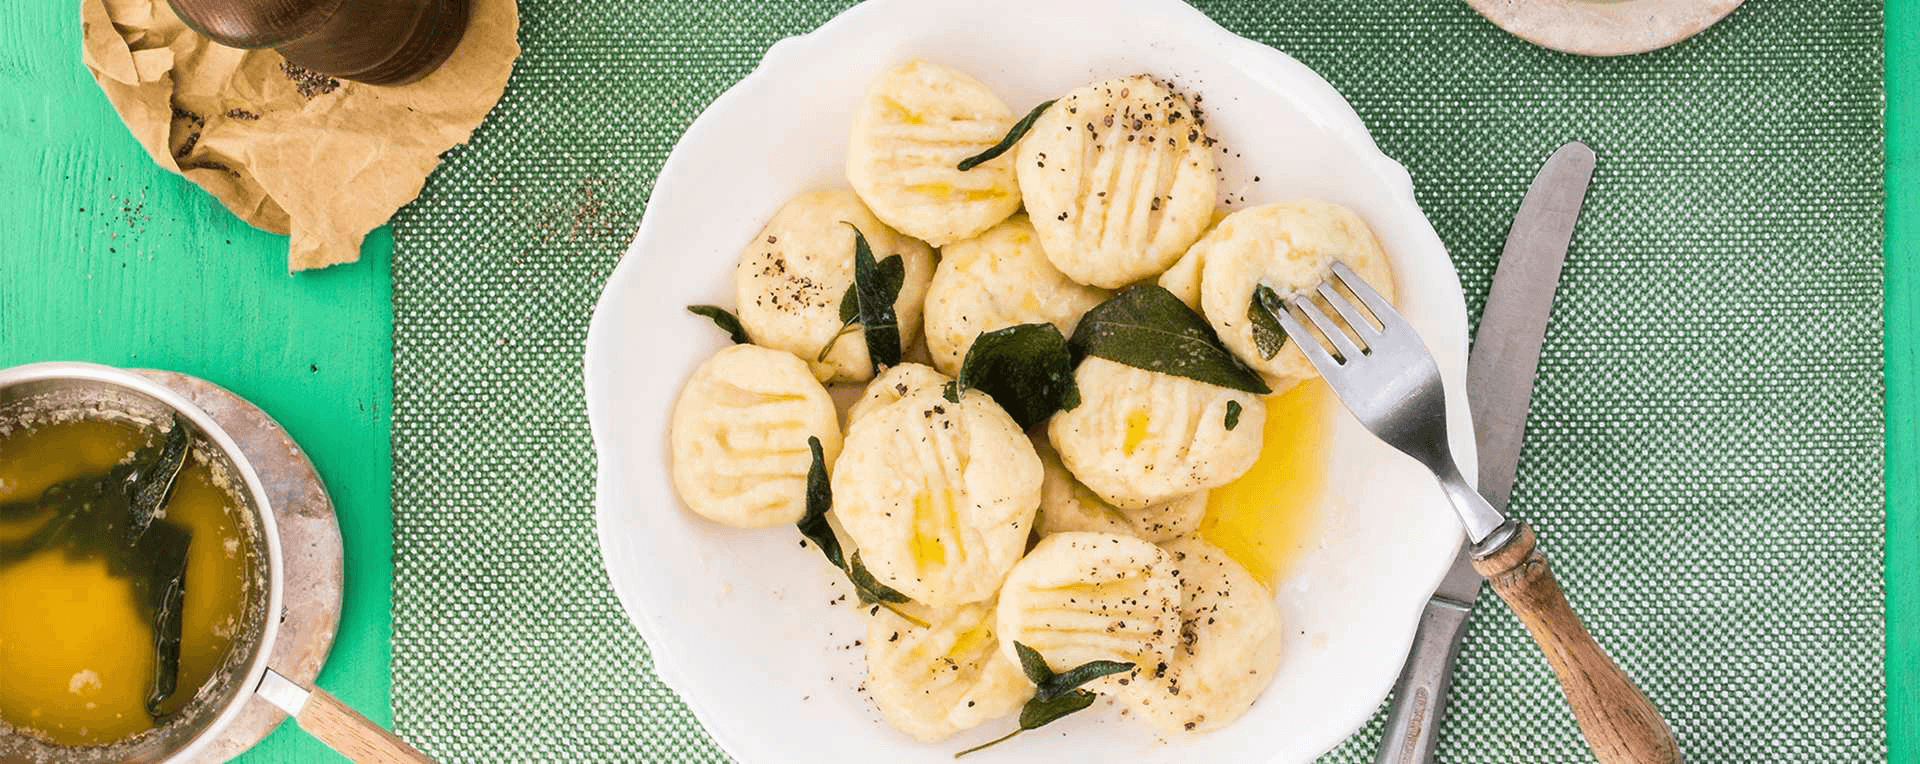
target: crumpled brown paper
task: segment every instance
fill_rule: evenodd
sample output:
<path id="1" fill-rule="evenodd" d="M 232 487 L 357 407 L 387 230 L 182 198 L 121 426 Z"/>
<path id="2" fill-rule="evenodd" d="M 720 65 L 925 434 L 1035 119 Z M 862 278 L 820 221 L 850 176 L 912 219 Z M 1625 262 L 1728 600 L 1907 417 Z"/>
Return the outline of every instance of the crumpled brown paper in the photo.
<path id="1" fill-rule="evenodd" d="M 183 175 L 217 197 L 234 215 L 263 230 L 290 236 L 289 267 L 297 271 L 356 261 L 364 236 L 417 196 L 444 151 L 465 142 L 500 98 L 518 53 L 516 0 L 472 0 L 471 19 L 462 42 L 442 67 L 418 82 L 398 87 L 380 87 L 330 79 L 289 66 L 272 50 L 238 50 L 214 44 L 185 27 L 165 0 L 82 0 L 83 60 L 131 132 L 159 165 Z"/>

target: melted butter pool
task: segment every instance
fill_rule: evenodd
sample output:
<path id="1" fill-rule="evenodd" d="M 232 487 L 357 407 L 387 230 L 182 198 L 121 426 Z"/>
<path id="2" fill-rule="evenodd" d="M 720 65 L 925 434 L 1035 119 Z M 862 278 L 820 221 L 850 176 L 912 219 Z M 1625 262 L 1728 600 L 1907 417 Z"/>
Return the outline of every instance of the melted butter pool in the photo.
<path id="1" fill-rule="evenodd" d="M 1315 512 L 1324 483 L 1326 450 L 1329 446 L 1331 395 L 1324 383 L 1315 378 L 1283 393 L 1268 397 L 1263 448 L 1256 464 L 1239 479 L 1210 493 L 1200 535 L 1224 550 L 1271 590 L 1308 545 L 1318 519 Z"/>
<path id="2" fill-rule="evenodd" d="M 61 745 L 101 745 L 123 740 L 155 726 L 144 705 L 154 669 L 151 623 L 141 617 L 129 578 L 111 576 L 103 558 L 70 559 L 65 550 L 49 548 L 0 567 L 0 721 Z M 191 531 L 184 590 L 179 688 L 159 707 L 162 715 L 181 709 L 223 664 L 233 640 L 244 632 L 250 562 L 234 499 L 197 455 L 187 462 L 165 511 L 165 518 Z M 50 485 L 77 477 L 101 474 L 149 443 L 149 437 L 130 424 L 95 418 L 38 425 L 0 437 L 0 504 L 35 500 Z M 0 523 L 0 540 L 18 539 L 34 531 L 46 518 L 31 517 Z"/>

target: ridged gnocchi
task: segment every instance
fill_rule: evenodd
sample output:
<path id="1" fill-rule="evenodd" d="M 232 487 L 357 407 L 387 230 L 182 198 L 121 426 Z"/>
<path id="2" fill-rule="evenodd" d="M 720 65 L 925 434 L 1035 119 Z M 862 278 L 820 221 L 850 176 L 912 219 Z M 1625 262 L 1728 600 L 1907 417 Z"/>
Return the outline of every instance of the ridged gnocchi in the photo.
<path id="1" fill-rule="evenodd" d="M 772 527 L 822 549 L 864 604 L 866 692 L 887 724 L 922 742 L 938 742 L 990 721 L 1022 729 L 1086 707 L 1086 694 L 1058 695 L 1064 683 L 1107 695 L 1167 738 L 1219 729 L 1244 716 L 1278 674 L 1286 644 L 1280 602 L 1215 540 L 1267 571 L 1281 565 L 1262 556 L 1306 527 L 1260 510 L 1322 475 L 1311 450 L 1326 434 L 1299 424 L 1315 401 L 1238 391 L 1261 387 L 1244 362 L 1277 394 L 1315 372 L 1295 347 L 1279 347 L 1248 315 L 1257 287 L 1292 298 L 1318 286 L 1341 261 L 1391 300 L 1395 287 L 1381 243 L 1354 210 L 1313 199 L 1252 207 L 1220 198 L 1222 163 L 1241 155 L 1217 146 L 1198 107 L 1169 82 L 1143 74 L 1093 82 L 1033 110 L 1026 121 L 977 78 L 938 63 L 912 59 L 879 73 L 853 110 L 844 169 L 849 189 L 803 192 L 786 201 L 738 256 L 734 306 L 688 306 L 719 324 L 736 343 L 697 368 L 675 402 L 669 427 L 672 484 L 691 512 L 732 527 Z M 1015 645 L 1033 648 L 1058 673 L 1099 661 L 1122 661 L 1134 668 L 1079 682 L 1102 665 L 1036 692 Z M 818 438 L 831 494 L 824 514 L 807 517 L 810 437 Z M 875 333 L 872 355 L 860 318 L 885 323 L 879 303 L 897 281 L 898 358 L 887 335 Z M 1045 322 L 1074 344 L 1043 330 L 997 334 L 958 383 L 967 356 L 983 333 Z M 871 275 L 853 306 L 856 231 L 872 248 Z"/>
<path id="2" fill-rule="evenodd" d="M 1054 671 L 1064 671 L 1091 661 L 1108 660 L 1134 663 L 1135 671 L 1099 678 L 1087 687 L 1104 692 L 1165 671 L 1174 653 L 1180 624 L 1180 591 L 1173 558 L 1157 546 L 1133 536 L 1101 533 L 1062 533 L 1043 538 L 1008 576 L 997 606 L 997 625 L 1004 656 L 1017 663 L 1014 641 L 1038 651 Z"/>
<path id="3" fill-rule="evenodd" d="M 974 238 L 946 246 L 927 293 L 924 317 L 927 346 L 937 368 L 948 374 L 957 374 L 971 345 L 980 333 L 1025 323 L 1050 322 L 1070 337 L 1081 315 L 1110 297 L 1110 292 L 1073 282 L 1053 266 L 1040 246 L 1032 224 L 1025 215 L 1017 215 Z"/>
<path id="4" fill-rule="evenodd" d="M 827 392 L 799 359 L 788 353 L 752 345 L 732 345 L 699 366 L 683 388 L 673 410 L 670 424 L 671 474 L 676 491 L 691 510 L 711 520 L 734 527 L 753 528 L 796 523 L 805 513 L 805 478 L 812 462 L 808 437 L 819 437 L 826 460 L 831 464 L 842 445 L 837 412 Z"/>
<path id="5" fill-rule="evenodd" d="M 1170 540 L 1197 530 L 1205 514 L 1209 492 L 1201 491 L 1140 509 L 1122 510 L 1108 503 L 1072 476 L 1051 446 L 1036 444 L 1044 469 L 1041 503 L 1034 530 L 1042 537 L 1067 532 L 1101 532 L 1136 536 L 1154 543 Z"/>
<path id="6" fill-rule="evenodd" d="M 743 250 L 736 272 L 736 293 L 739 319 L 755 344 L 786 351 L 806 361 L 814 376 L 821 381 L 866 381 L 874 375 L 863 334 L 857 330 L 841 335 L 840 303 L 854 280 L 854 233 L 847 223 L 857 227 L 868 241 L 877 261 L 896 254 L 902 256 L 905 277 L 895 304 L 903 350 L 919 335 L 921 308 L 933 268 L 933 252 L 924 242 L 902 235 L 879 221 L 851 191 L 832 190 L 803 193 L 788 201 Z M 832 343 L 824 360 L 819 354 Z"/>
<path id="7" fill-rule="evenodd" d="M 1064 96 L 1043 114 L 1019 146 L 1016 170 L 1026 206 L 1047 256 L 1058 269 L 1079 283 L 1114 289 L 1165 271 L 1198 238 L 1209 220 L 1219 182 L 1210 139 L 1187 100 L 1148 76 L 1134 76 L 1090 84 Z"/>
<path id="8" fill-rule="evenodd" d="M 1082 404 L 1054 415 L 1048 423 L 1049 439 L 1072 475 L 1107 502 L 1120 509 L 1141 509 L 1232 482 L 1254 464 L 1262 447 L 1266 405 L 1260 396 L 1089 356 L 1075 371 Z M 1232 430 L 1225 425 L 1230 404 L 1237 404 L 1241 412 Z"/>
<path id="9" fill-rule="evenodd" d="M 1120 700 L 1164 734 L 1200 733 L 1220 728 L 1241 717 L 1263 693 L 1280 665 L 1284 646 L 1280 616 L 1269 592 L 1220 548 L 1190 536 L 1162 545 L 1177 567 L 1181 595 L 1179 639 L 1165 671 L 1157 676 L 1141 675 L 1115 691 Z"/>
<path id="10" fill-rule="evenodd" d="M 1196 245 L 1190 248 L 1164 272 L 1159 276 L 1157 283 L 1197 312 L 1201 310 L 1201 278 L 1204 261 L 1204 252 Z M 1207 231 L 1201 235 L 1202 240 L 1230 213 L 1225 209 L 1216 209 L 1211 216 Z"/>
<path id="11" fill-rule="evenodd" d="M 1040 494 L 1043 470 L 1029 440 L 1009 415 L 984 393 L 968 390 L 957 404 L 946 400 L 939 389 L 926 389 L 865 415 L 853 423 L 831 477 L 837 519 L 860 550 L 863 562 L 877 578 L 920 603 L 937 608 L 988 600 L 1023 553 Z"/>
<path id="12" fill-rule="evenodd" d="M 1017 119 L 1013 112 L 980 81 L 951 67 L 914 59 L 883 72 L 870 86 L 853 119 L 845 172 L 853 188 L 880 219 L 902 232 L 938 246 L 973 237 L 1016 212 L 1022 201 L 1009 154 L 964 171 L 957 169 L 960 162 L 998 143 Z"/>
<path id="13" fill-rule="evenodd" d="M 1332 263 L 1341 261 L 1390 301 L 1395 289 L 1384 250 L 1366 223 L 1351 209 L 1329 202 L 1309 200 L 1265 205 L 1234 212 L 1193 246 L 1189 256 L 1201 259 L 1201 309 L 1228 349 L 1262 375 L 1277 393 L 1317 374 L 1309 361 L 1291 342 L 1270 359 L 1262 358 L 1247 314 L 1255 287 L 1263 283 L 1283 297 L 1311 290 L 1330 276 Z"/>
<path id="14" fill-rule="evenodd" d="M 861 397 L 850 407 L 847 416 L 848 425 L 887 405 L 926 389 L 938 389 L 951 379 L 928 365 L 909 362 L 890 367 L 869 382 Z"/>
<path id="15" fill-rule="evenodd" d="M 923 742 L 933 742 L 1018 710 L 1034 689 L 1017 664 L 1003 656 L 995 630 L 995 604 L 990 601 L 925 612 L 925 628 L 887 609 L 876 609 L 869 619 L 866 640 L 867 691 L 890 725 Z"/>

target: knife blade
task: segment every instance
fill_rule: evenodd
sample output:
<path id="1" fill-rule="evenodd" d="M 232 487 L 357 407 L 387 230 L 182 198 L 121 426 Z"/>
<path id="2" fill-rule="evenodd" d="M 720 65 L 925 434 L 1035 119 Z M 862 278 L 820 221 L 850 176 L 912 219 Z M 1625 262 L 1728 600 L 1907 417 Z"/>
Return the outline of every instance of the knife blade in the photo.
<path id="1" fill-rule="evenodd" d="M 1559 148 L 1546 162 L 1521 204 L 1496 270 L 1468 361 L 1467 388 L 1479 459 L 1478 491 L 1498 510 L 1507 509 L 1516 474 L 1535 375 L 1558 282 L 1597 159 L 1586 145 L 1574 141 Z"/>
<path id="2" fill-rule="evenodd" d="M 1469 356 L 1467 386 L 1479 461 L 1479 491 L 1496 510 L 1506 510 L 1515 478 L 1535 374 L 1557 285 L 1596 163 L 1595 153 L 1581 142 L 1569 142 L 1549 156 L 1526 193 L 1512 223 Z M 1376 764 L 1428 764 L 1434 760 L 1434 744 L 1444 715 L 1451 673 L 1467 618 L 1480 592 L 1483 579 L 1473 568 L 1471 550 L 1463 547 L 1423 612 L 1411 652 L 1396 685 Z"/>

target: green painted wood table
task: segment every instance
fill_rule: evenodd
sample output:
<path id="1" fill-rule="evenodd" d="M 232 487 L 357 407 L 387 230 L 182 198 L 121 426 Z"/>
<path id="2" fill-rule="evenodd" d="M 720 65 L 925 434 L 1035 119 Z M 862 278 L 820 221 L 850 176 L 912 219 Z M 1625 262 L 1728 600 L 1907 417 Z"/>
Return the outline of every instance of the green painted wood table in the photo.
<path id="1" fill-rule="evenodd" d="M 204 377 L 255 401 L 278 418 L 307 449 L 335 494 L 346 545 L 347 590 L 339 639 L 319 684 L 382 723 L 389 722 L 392 563 L 389 441 L 392 368 L 389 237 L 376 231 L 358 264 L 294 276 L 285 273 L 285 239 L 256 231 L 232 218 L 207 194 L 155 166 L 124 129 L 79 62 L 79 21 L 69 2 L 8 2 L 0 10 L 0 135 L 7 143 L 0 179 L 0 366 L 59 359 L 176 370 Z M 1887 11 L 1887 287 L 1886 326 L 1887 448 L 1887 625 L 1888 747 L 1893 762 L 1920 762 L 1920 394 L 1920 160 L 1920 0 L 1889 0 Z M 321 747 L 287 726 L 244 758 L 248 761 L 309 761 L 323 755 Z"/>

